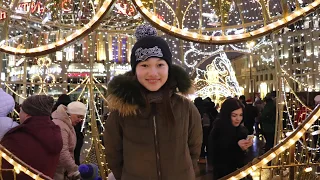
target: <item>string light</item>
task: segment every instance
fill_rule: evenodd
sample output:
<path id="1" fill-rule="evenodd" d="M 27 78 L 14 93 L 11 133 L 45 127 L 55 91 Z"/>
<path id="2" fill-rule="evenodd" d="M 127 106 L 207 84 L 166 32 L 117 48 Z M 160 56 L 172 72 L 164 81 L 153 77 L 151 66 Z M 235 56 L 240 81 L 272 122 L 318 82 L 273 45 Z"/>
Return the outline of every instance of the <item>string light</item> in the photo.
<path id="1" fill-rule="evenodd" d="M 133 2 L 140 13 L 152 24 L 162 31 L 166 32 L 166 33 L 178 38 L 188 41 L 196 42 L 200 43 L 217 44 L 227 44 L 234 43 L 251 39 L 257 38 L 267 34 L 271 32 L 282 28 L 298 19 L 300 19 L 304 14 L 308 14 L 312 12 L 318 8 L 320 1 L 316 0 L 312 3 L 303 8 L 294 10 L 292 13 L 278 20 L 267 25 L 252 31 L 240 34 L 235 35 L 222 36 L 224 35 L 218 36 L 212 36 L 204 35 L 199 33 L 191 32 L 185 29 L 181 29 L 174 26 L 170 25 L 153 15 L 153 13 L 147 10 L 141 0 L 133 0 Z M 228 27 L 223 27 L 226 28 Z"/>
<path id="2" fill-rule="evenodd" d="M 32 178 L 36 180 L 51 180 L 51 178 L 34 169 L 31 167 L 30 167 L 18 158 L 12 154 L 6 149 L 1 145 L 0 146 L 0 152 L 1 156 L 0 158 L 2 158 L 4 159 L 11 164 L 14 168 L 14 173 L 19 174 L 20 172 L 21 171 L 26 174 Z"/>
<path id="3" fill-rule="evenodd" d="M 30 56 L 28 57 L 39 56 L 45 54 L 51 53 L 59 50 L 78 39 L 89 34 L 90 33 L 97 27 L 104 16 L 106 14 L 109 12 L 115 0 L 105 0 L 102 5 L 100 9 L 96 13 L 92 19 L 85 25 L 81 28 L 70 35 L 66 37 L 66 38 L 53 43 L 41 46 L 29 49 L 20 48 L 16 48 L 9 46 L 5 45 L 5 43 L 0 46 L 0 51 L 5 52 L 10 54 L 19 55 Z"/>

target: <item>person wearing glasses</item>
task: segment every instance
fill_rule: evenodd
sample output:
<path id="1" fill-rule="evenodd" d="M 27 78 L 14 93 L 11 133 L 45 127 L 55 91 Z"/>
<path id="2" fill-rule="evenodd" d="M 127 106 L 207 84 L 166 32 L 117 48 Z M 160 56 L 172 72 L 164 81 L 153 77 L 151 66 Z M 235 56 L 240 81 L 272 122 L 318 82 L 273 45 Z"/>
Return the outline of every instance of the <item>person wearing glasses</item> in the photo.
<path id="1" fill-rule="evenodd" d="M 57 110 L 52 113 L 53 122 L 60 127 L 61 131 L 61 135 L 63 140 L 63 147 L 60 154 L 59 163 L 55 174 L 54 179 L 59 180 L 63 180 L 67 178 L 70 179 L 80 179 L 80 174 L 78 170 L 78 166 L 75 162 L 74 155 L 74 151 L 76 144 L 76 134 L 74 128 L 77 124 L 83 121 L 85 114 L 86 116 L 87 110 L 86 105 L 80 102 L 76 101 L 72 102 L 66 106 L 62 105 L 58 106 Z"/>

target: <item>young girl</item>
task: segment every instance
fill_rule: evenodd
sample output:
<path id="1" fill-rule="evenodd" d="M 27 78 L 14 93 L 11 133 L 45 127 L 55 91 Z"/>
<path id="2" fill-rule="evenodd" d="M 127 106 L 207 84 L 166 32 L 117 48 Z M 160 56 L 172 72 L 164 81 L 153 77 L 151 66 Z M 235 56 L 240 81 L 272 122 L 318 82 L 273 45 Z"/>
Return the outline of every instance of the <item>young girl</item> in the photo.
<path id="1" fill-rule="evenodd" d="M 182 96 L 177 94 L 177 90 L 181 93 L 187 94 L 192 86 L 188 74 L 181 68 L 172 64 L 172 55 L 168 45 L 164 39 L 154 35 L 156 31 L 149 26 L 144 25 L 138 28 L 136 36 L 139 38 L 132 50 L 131 59 L 132 72 L 114 78 L 108 85 L 109 94 L 108 99 L 108 105 L 111 112 L 106 123 L 104 135 L 106 152 L 106 158 L 108 163 L 108 167 L 112 170 L 116 180 L 194 180 L 198 157 L 199 158 L 202 141 L 202 132 L 200 116 L 196 107 L 189 100 Z"/>
<path id="2" fill-rule="evenodd" d="M 252 144 L 252 139 L 247 139 L 248 131 L 241 123 L 243 118 L 243 111 L 244 107 L 242 103 L 237 99 L 230 98 L 225 101 L 222 105 L 218 119 L 214 123 L 213 128 L 210 134 L 209 141 L 209 160 L 213 167 L 213 174 L 214 180 L 221 178 L 231 173 L 245 165 L 245 152 Z"/>

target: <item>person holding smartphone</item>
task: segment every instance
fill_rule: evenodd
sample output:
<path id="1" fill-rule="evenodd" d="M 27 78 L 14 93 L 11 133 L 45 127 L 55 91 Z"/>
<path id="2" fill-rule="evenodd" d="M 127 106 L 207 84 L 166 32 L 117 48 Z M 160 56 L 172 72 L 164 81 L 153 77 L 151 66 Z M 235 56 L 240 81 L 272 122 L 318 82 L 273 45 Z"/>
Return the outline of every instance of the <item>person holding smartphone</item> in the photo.
<path id="1" fill-rule="evenodd" d="M 225 101 L 222 105 L 218 119 L 214 123 L 212 131 L 210 132 L 209 141 L 209 162 L 213 167 L 213 179 L 215 180 L 223 177 L 231 173 L 245 165 L 245 161 L 246 153 L 247 149 L 252 146 L 253 142 L 252 140 L 252 136 L 248 135 L 248 129 L 241 124 L 243 117 L 243 112 L 244 106 L 238 99 L 230 98 Z M 245 179 L 252 179 L 250 176 Z"/>

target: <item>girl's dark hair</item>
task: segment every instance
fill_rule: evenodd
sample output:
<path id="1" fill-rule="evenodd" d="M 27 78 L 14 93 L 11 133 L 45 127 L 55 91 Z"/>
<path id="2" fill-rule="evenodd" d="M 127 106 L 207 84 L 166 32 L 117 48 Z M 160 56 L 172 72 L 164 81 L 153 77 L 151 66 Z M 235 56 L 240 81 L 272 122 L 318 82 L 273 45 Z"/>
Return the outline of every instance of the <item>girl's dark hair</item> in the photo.
<path id="1" fill-rule="evenodd" d="M 231 120 L 231 113 L 236 110 L 242 108 L 240 109 L 244 110 L 244 106 L 241 102 L 240 100 L 234 98 L 230 98 L 230 99 L 225 100 L 222 105 L 220 111 L 219 117 L 217 121 L 216 122 L 216 126 L 218 126 L 220 128 L 226 128 L 228 129 L 233 127 Z"/>

